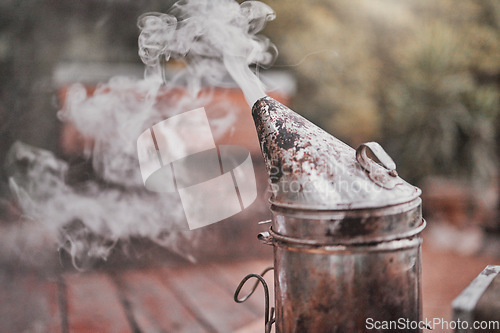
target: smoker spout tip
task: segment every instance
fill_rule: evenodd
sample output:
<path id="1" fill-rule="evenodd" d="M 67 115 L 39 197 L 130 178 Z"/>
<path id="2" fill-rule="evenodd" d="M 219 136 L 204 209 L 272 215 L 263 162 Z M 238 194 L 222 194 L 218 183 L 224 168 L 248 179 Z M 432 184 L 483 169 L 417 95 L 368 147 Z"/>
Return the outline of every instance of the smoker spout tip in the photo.
<path id="1" fill-rule="evenodd" d="M 267 111 L 274 106 L 275 107 L 277 106 L 275 105 L 280 105 L 280 103 L 274 99 L 268 96 L 264 96 L 256 101 L 253 106 L 252 109 L 252 115 L 255 120 L 255 117 L 260 115 L 262 112 Z"/>
<path id="2" fill-rule="evenodd" d="M 266 104 L 266 100 L 273 100 L 272 98 L 267 95 L 257 99 L 257 100 L 254 104 L 252 108 L 253 111 L 255 108 L 259 108 L 260 107 L 264 105 L 262 104 Z"/>

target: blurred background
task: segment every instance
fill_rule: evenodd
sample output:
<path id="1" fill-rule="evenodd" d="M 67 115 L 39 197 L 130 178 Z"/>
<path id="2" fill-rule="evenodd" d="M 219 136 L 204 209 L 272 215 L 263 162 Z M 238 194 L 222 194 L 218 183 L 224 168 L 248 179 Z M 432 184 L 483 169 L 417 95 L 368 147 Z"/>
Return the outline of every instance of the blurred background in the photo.
<path id="1" fill-rule="evenodd" d="M 268 24 L 263 33 L 278 47 L 279 55 L 272 69 L 278 74 L 281 88 L 273 92 L 277 98 L 299 113 L 353 147 L 368 141 L 378 141 L 396 162 L 400 177 L 423 189 L 424 213 L 429 225 L 423 237 L 433 254 L 424 257 L 424 268 L 433 276 L 427 286 L 435 293 L 443 287 L 437 283 L 454 275 L 466 274 L 464 280 L 442 298 L 434 296 L 436 313 L 448 314 L 449 302 L 488 263 L 500 263 L 499 173 L 500 133 L 500 2 L 493 0 L 410 0 L 270 0 L 265 2 L 275 10 L 277 18 Z M 175 1 L 146 0 L 26 1 L 2 0 L 0 4 L 0 166 L 6 165 L 9 148 L 17 141 L 52 152 L 54 156 L 69 163 L 69 180 L 76 183 L 94 178 L 91 160 L 84 152 L 85 140 L 71 125 L 58 120 L 57 112 L 63 107 L 66 88 L 73 83 L 84 83 L 89 90 L 115 75 L 143 76 L 143 66 L 137 53 L 137 18 L 141 13 L 155 11 L 166 12 Z M 259 198 L 251 209 L 231 219 L 206 228 L 188 249 L 200 262 L 271 258 L 271 250 L 257 241 L 256 234 L 266 228 L 256 223 L 269 217 L 265 194 L 266 178 L 255 134 L 249 133 L 235 140 L 248 143 L 259 182 Z M 52 271 L 73 270 L 70 255 L 58 251 L 57 241 L 50 237 L 44 237 L 43 226 L 36 228 L 35 236 L 25 236 L 29 225 L 8 184 L 8 168 L 0 167 L 0 196 L 1 258 L 3 267 L 20 266 L 43 268 Z M 105 268 L 185 259 L 143 239 L 133 237 L 109 253 L 108 261 L 90 260 L 86 268 Z M 241 106 L 238 114 L 250 113 L 238 91 L 230 91 L 230 98 Z M 445 262 L 450 263 L 440 276 L 436 272 Z M 251 130 L 253 125 L 242 117 L 241 123 Z M 182 65 L 173 63 L 167 65 L 173 72 Z"/>

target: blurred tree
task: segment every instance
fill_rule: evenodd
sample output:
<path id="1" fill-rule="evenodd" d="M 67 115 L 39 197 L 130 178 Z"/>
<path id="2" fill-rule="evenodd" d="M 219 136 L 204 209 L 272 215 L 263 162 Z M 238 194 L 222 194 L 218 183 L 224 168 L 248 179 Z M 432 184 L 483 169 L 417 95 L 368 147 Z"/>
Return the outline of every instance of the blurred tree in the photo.
<path id="1" fill-rule="evenodd" d="M 293 71 L 298 78 L 299 88 L 293 107 L 336 136 L 354 146 L 364 141 L 380 140 L 395 159 L 403 177 L 418 185 L 425 176 L 438 175 L 469 181 L 477 185 L 483 185 L 495 179 L 497 172 L 496 127 L 499 104 L 500 62 L 500 2 L 496 0 L 464 0 L 458 5 L 454 0 L 378 0 L 337 0 L 289 1 L 271 0 L 267 2 L 277 11 L 277 20 L 269 25 L 266 32 L 281 50 L 277 65 Z"/>
<path id="2" fill-rule="evenodd" d="M 436 5 L 429 3 L 424 7 L 421 2 L 419 10 L 427 13 L 426 24 L 417 26 L 414 37 L 397 50 L 398 54 L 396 65 L 398 76 L 384 86 L 388 118 L 385 129 L 390 139 L 388 143 L 400 162 L 400 169 L 406 178 L 417 183 L 428 175 L 439 175 L 464 180 L 482 188 L 494 180 L 497 173 L 496 134 L 496 121 L 499 109 L 499 92 L 498 81 L 493 79 L 500 74 L 500 37 L 497 19 L 487 21 L 484 16 L 490 12 L 491 1 L 464 1 L 464 7 L 453 11 L 454 1 L 443 1 Z"/>

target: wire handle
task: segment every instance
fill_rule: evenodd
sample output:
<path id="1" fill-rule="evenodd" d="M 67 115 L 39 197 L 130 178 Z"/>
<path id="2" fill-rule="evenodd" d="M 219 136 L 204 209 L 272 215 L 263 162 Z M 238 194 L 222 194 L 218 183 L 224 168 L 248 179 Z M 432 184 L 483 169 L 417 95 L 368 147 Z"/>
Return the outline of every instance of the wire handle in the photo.
<path id="1" fill-rule="evenodd" d="M 269 311 L 269 289 L 267 283 L 263 277 L 267 273 L 275 268 L 271 266 L 265 269 L 260 275 L 252 273 L 247 275 L 243 279 L 239 284 L 235 292 L 234 297 L 235 302 L 240 303 L 244 302 L 254 293 L 260 282 L 264 288 L 265 298 L 265 333 L 270 333 L 272 325 L 275 321 L 274 314 L 274 306 Z M 247 281 L 252 278 L 257 278 L 251 290 L 248 294 L 241 298 L 239 296 L 241 290 Z"/>

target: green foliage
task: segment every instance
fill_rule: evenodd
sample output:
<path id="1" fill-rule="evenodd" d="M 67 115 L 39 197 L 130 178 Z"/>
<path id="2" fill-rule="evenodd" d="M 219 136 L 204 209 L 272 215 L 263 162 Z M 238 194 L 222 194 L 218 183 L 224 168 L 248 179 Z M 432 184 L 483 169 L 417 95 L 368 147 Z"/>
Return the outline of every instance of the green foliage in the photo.
<path id="1" fill-rule="evenodd" d="M 390 84 L 386 94 L 392 117 L 388 123 L 387 132 L 394 140 L 392 146 L 400 162 L 399 168 L 407 178 L 417 182 L 429 175 L 440 175 L 465 180 L 477 185 L 484 185 L 493 179 L 497 173 L 496 128 L 496 120 L 499 109 L 499 88 L 497 84 L 489 82 L 481 82 L 475 62 L 477 57 L 470 57 L 471 49 L 464 44 L 463 35 L 457 34 L 453 27 L 438 21 L 421 30 L 413 41 L 407 45 L 399 61 L 399 78 Z"/>
<path id="2" fill-rule="evenodd" d="M 494 179 L 498 169 L 496 144 L 500 75 L 500 0 L 463 0 L 458 3 L 454 0 L 344 0 L 284 1 L 267 1 L 276 10 L 278 19 L 269 25 L 267 33 L 280 49 L 278 64 L 294 72 L 298 79 L 299 89 L 293 107 L 336 136 L 354 146 L 364 141 L 379 140 L 396 160 L 401 176 L 417 184 L 425 177 L 435 175 L 457 178 L 482 185 Z"/>

